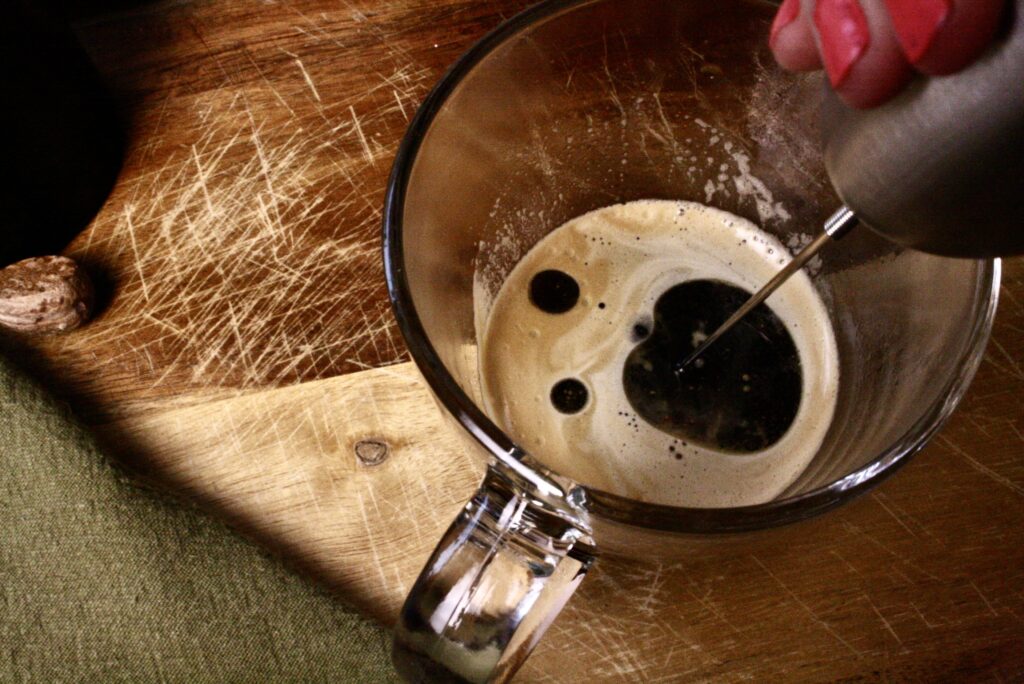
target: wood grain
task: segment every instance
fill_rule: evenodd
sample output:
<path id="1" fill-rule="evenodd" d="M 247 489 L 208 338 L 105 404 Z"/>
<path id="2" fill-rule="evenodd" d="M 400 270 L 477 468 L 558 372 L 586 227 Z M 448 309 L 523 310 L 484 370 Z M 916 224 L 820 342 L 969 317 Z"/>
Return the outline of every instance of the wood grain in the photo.
<path id="1" fill-rule="evenodd" d="M 405 358 L 385 293 L 378 240 L 384 183 L 398 142 L 417 105 L 443 69 L 471 39 L 524 3 L 429 2 L 263 3 L 255 10 L 245 3 L 162 3 L 81 26 L 79 31 L 129 118 L 129 152 L 121 177 L 103 212 L 67 251 L 109 281 L 114 293 L 99 320 L 80 334 L 40 345 L 43 366 L 59 358 L 60 385 L 95 417 L 141 410 L 153 399 L 281 386 L 394 363 Z"/>
<path id="2" fill-rule="evenodd" d="M 461 450 L 407 361 L 384 292 L 378 236 L 382 194 L 391 157 L 415 107 L 441 72 L 472 40 L 526 3 L 405 0 L 296 0 L 282 3 L 162 2 L 84 22 L 78 30 L 121 105 L 130 129 L 128 157 L 114 193 L 100 214 L 67 250 L 106 279 L 106 307 L 92 324 L 68 336 L 35 341 L 19 351 L 131 463 L 199 499 L 384 623 L 388 624 L 439 534 L 474 487 L 481 467 Z M 814 522 L 713 545 L 698 544 L 678 563 L 603 558 L 520 675 L 521 681 L 970 680 L 1024 679 L 1024 262 L 1008 262 L 995 333 L 975 384 L 950 425 L 903 471 L 869 496 Z M 381 466 L 360 465 L 353 449 L 363 439 L 384 440 L 392 450 Z"/>
<path id="3" fill-rule="evenodd" d="M 126 462 L 206 504 L 282 555 L 305 567 L 382 623 L 391 622 L 407 590 L 430 551 L 483 476 L 483 465 L 453 436 L 411 362 L 239 397 L 149 413 L 102 426 L 99 432 Z M 357 446 L 366 440 L 386 445 L 388 455 L 377 465 L 366 465 L 357 456 Z"/>

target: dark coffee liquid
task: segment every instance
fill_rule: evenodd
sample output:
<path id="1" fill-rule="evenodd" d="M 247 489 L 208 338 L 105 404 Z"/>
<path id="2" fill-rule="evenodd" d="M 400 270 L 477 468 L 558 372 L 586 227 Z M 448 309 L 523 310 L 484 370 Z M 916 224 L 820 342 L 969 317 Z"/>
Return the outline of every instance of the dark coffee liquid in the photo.
<path id="1" fill-rule="evenodd" d="M 662 295 L 655 305 L 653 326 L 648 337 L 638 344 L 628 357 L 623 370 L 624 391 L 634 410 L 653 426 L 686 441 L 722 451 L 751 452 L 762 450 L 779 440 L 792 424 L 801 401 L 802 375 L 797 348 L 781 320 L 763 303 L 694 361 L 678 373 L 673 369 L 709 334 L 748 299 L 751 293 L 719 281 L 701 280 L 677 284 Z"/>
<path id="2" fill-rule="evenodd" d="M 564 313 L 572 309 L 576 304 L 579 298 L 580 290 L 578 283 L 572 276 L 560 270 L 550 269 L 539 272 L 531 279 L 529 294 L 530 300 L 537 308 L 548 313 L 557 314 Z"/>

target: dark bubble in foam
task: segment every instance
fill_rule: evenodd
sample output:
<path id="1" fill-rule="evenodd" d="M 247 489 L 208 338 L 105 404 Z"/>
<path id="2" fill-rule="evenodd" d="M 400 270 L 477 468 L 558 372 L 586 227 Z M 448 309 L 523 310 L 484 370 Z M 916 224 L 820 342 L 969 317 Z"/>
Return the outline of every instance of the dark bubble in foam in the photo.
<path id="1" fill-rule="evenodd" d="M 626 396 L 635 411 L 648 423 L 679 438 L 717 450 L 748 453 L 761 450 L 777 442 L 790 427 L 798 411 L 802 389 L 802 373 L 796 346 L 781 320 L 763 303 L 699 357 L 678 374 L 674 369 L 706 334 L 710 334 L 751 295 L 745 291 L 720 281 L 700 280 L 675 285 L 657 300 L 652 333 L 629 354 L 622 373 Z"/>
<path id="2" fill-rule="evenodd" d="M 589 397 L 589 393 L 585 385 L 575 378 L 566 378 L 556 383 L 550 393 L 551 402 L 558 411 L 565 414 L 575 414 L 582 410 L 586 405 Z"/>
<path id="3" fill-rule="evenodd" d="M 647 338 L 651 333 L 651 329 L 653 325 L 652 321 L 646 319 L 635 322 L 631 330 L 630 338 L 634 342 L 639 342 Z"/>
<path id="4" fill-rule="evenodd" d="M 536 307 L 545 312 L 553 314 L 565 313 L 575 307 L 580 295 L 580 289 L 576 280 L 565 272 L 555 269 L 548 269 L 535 274 L 530 282 L 529 291 L 529 299 Z"/>

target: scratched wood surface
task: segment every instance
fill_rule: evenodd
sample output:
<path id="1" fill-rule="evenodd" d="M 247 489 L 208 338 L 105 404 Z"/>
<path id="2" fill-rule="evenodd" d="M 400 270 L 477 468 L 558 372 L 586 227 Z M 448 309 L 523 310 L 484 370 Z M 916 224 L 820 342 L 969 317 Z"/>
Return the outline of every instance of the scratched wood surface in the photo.
<path id="1" fill-rule="evenodd" d="M 98 320 L 76 333 L 32 342 L 19 350 L 53 389 L 67 397 L 119 455 L 207 505 L 383 623 L 389 623 L 436 539 L 474 487 L 481 467 L 461 450 L 410 365 L 386 303 L 377 235 L 385 178 L 399 138 L 418 103 L 443 70 L 475 38 L 526 3 L 435 0 L 292 1 L 282 2 L 162 2 L 82 22 L 79 31 L 119 102 L 129 127 L 129 152 L 109 204 L 66 252 L 84 260 L 104 281 L 106 306 Z M 963 406 L 938 438 L 903 471 L 872 494 L 817 521 L 715 546 L 696 545 L 679 561 L 602 559 L 520 675 L 521 681 L 1010 680 L 1024 679 L 1024 261 L 1007 263 L 1000 314 L 986 359 Z M 387 442 L 389 457 L 376 467 L 360 463 L 353 446 L 366 439 Z"/>

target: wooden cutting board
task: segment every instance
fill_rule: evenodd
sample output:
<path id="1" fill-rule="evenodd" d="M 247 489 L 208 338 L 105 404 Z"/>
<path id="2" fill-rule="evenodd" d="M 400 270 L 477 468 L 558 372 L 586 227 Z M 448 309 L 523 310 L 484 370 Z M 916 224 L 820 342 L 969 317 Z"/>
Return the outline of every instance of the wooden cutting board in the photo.
<path id="1" fill-rule="evenodd" d="M 129 148 L 123 172 L 105 209 L 67 250 L 101 276 L 106 302 L 100 317 L 80 332 L 27 342 L 22 354 L 53 389 L 65 397 L 118 455 L 190 495 L 388 625 L 435 541 L 476 485 L 481 465 L 462 452 L 409 362 L 386 301 L 378 238 L 384 182 L 398 141 L 420 100 L 450 62 L 481 34 L 526 4 L 440 0 L 208 2 L 178 0 L 100 16 L 77 27 L 128 120 Z M 1024 263 L 1008 262 L 995 334 L 975 384 L 954 419 L 911 465 L 873 493 L 821 519 L 716 549 L 699 548 L 680 562 L 602 559 L 519 676 L 521 681 L 877 680 L 1021 679 L 1024 664 Z"/>

